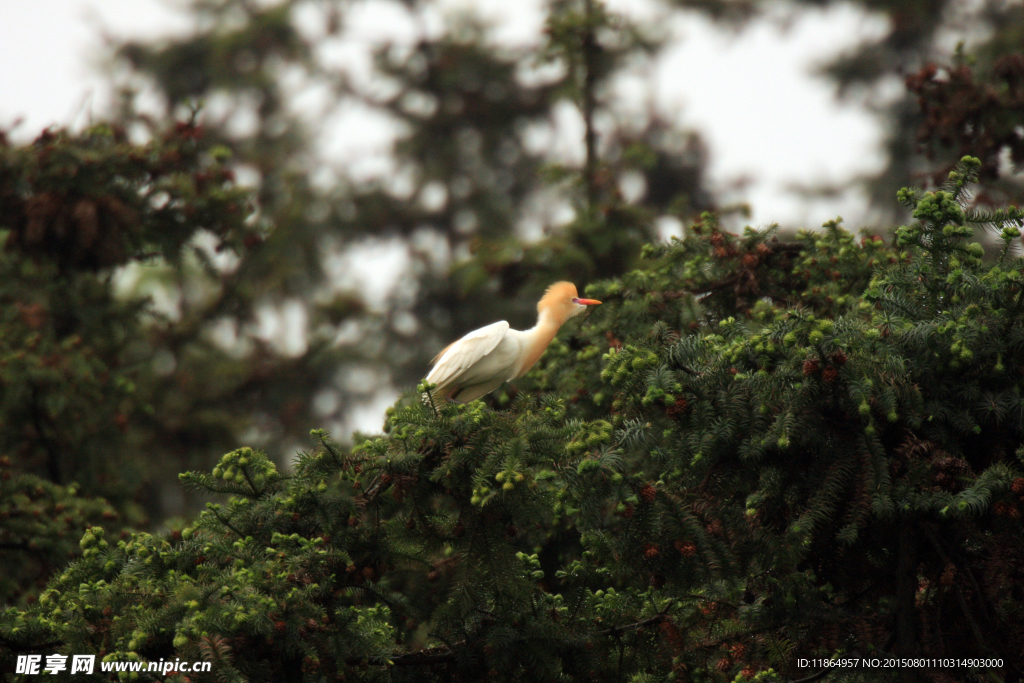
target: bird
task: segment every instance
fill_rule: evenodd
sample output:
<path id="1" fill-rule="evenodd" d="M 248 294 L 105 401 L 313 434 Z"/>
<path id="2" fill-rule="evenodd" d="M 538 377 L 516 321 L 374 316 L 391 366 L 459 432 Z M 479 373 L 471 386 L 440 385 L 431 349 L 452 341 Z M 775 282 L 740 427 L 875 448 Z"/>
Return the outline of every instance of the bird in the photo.
<path id="1" fill-rule="evenodd" d="M 432 395 L 434 399 L 465 403 L 486 395 L 504 383 L 525 375 L 540 358 L 555 336 L 562 324 L 585 311 L 588 306 L 599 305 L 601 301 L 579 297 L 575 285 L 564 280 L 549 286 L 537 305 L 538 321 L 531 329 L 523 331 L 512 329 L 507 321 L 499 321 L 468 333 L 442 350 L 432 361 L 433 366 L 424 380 L 436 386 Z"/>

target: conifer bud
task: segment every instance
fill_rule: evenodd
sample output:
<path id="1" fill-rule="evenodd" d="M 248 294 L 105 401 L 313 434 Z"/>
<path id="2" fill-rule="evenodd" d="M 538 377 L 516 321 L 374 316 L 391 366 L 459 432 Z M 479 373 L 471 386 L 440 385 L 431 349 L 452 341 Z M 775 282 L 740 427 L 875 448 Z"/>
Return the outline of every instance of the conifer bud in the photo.
<path id="1" fill-rule="evenodd" d="M 690 541 L 685 541 L 677 540 L 674 545 L 681 555 L 685 557 L 690 557 L 696 554 L 696 547 L 694 543 Z"/>
<path id="2" fill-rule="evenodd" d="M 657 492 L 656 488 L 650 484 L 646 484 L 640 491 L 640 497 L 646 502 L 651 502 L 656 499 Z"/>

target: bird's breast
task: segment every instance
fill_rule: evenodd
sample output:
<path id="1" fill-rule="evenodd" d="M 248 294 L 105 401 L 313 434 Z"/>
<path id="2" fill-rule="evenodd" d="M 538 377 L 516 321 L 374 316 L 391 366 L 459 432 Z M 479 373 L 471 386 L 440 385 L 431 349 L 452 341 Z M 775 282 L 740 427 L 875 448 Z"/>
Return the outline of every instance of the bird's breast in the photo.
<path id="1" fill-rule="evenodd" d="M 538 326 L 526 331 L 509 330 L 506 336 L 514 338 L 518 344 L 516 365 L 513 378 L 520 377 L 530 370 L 543 354 L 558 330 L 558 325 L 548 325 L 538 324 Z"/>

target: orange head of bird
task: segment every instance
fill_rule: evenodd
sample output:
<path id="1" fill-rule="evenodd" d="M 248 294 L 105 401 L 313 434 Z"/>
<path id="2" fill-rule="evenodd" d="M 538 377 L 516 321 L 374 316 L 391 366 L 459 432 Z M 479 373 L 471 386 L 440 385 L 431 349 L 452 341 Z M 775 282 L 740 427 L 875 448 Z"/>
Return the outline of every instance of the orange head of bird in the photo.
<path id="1" fill-rule="evenodd" d="M 555 283 L 548 287 L 544 295 L 537 306 L 539 314 L 547 313 L 554 316 L 561 323 L 583 312 L 588 306 L 602 304 L 599 300 L 579 298 L 575 284 L 563 281 Z"/>

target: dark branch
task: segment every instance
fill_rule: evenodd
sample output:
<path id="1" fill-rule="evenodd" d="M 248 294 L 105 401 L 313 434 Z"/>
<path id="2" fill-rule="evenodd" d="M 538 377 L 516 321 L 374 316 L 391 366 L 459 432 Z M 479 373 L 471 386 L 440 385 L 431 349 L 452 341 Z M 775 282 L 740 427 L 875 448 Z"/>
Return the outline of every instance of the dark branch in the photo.
<path id="1" fill-rule="evenodd" d="M 218 520 L 232 531 L 241 538 L 245 539 L 246 535 L 234 527 L 228 520 L 221 516 L 215 508 L 210 508 L 214 515 Z"/>
<path id="2" fill-rule="evenodd" d="M 63 644 L 63 641 L 55 640 L 41 643 L 23 644 L 0 635 L 0 646 L 12 651 L 21 652 L 27 652 L 51 650 L 57 646 Z"/>
<path id="3" fill-rule="evenodd" d="M 401 666 L 426 666 L 453 662 L 455 658 L 454 651 L 448 650 L 434 649 L 387 657 L 368 657 L 364 658 L 354 657 L 346 659 L 347 664 L 355 666 L 365 663 L 374 666 L 384 666 L 388 665 Z"/>
<path id="4" fill-rule="evenodd" d="M 822 678 L 823 678 L 835 669 L 835 667 L 828 667 L 807 677 L 790 681 L 790 683 L 811 683 Z"/>
<path id="5" fill-rule="evenodd" d="M 631 630 L 637 630 L 644 627 L 664 621 L 667 617 L 667 613 L 659 613 L 651 617 L 631 624 L 593 632 L 597 636 L 615 636 Z"/>

